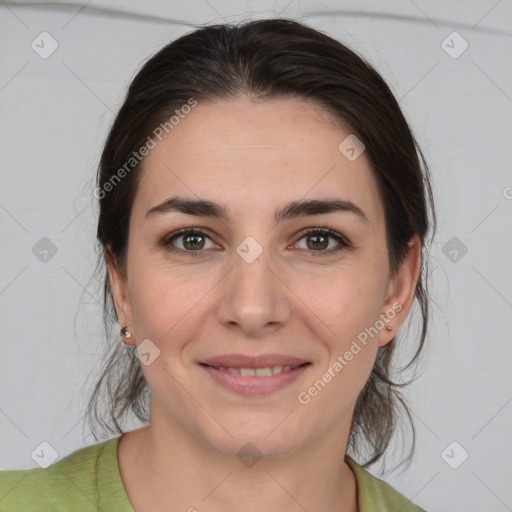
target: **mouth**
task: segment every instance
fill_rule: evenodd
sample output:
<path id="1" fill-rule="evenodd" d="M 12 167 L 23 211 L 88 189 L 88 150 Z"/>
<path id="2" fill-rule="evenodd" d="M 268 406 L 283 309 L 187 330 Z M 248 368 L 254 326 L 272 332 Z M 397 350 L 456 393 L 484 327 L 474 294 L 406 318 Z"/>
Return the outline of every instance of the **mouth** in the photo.
<path id="1" fill-rule="evenodd" d="M 264 356 L 257 358 L 248 358 L 240 356 L 224 356 L 218 358 L 200 362 L 199 366 L 210 376 L 215 383 L 232 392 L 246 396 L 265 396 L 292 385 L 313 363 L 301 359 L 282 356 Z"/>

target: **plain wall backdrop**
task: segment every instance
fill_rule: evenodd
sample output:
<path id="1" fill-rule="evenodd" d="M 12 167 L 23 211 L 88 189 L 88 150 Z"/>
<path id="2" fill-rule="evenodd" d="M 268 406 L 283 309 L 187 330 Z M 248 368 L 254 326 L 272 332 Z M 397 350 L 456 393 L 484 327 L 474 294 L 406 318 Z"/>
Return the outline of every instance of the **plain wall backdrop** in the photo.
<path id="1" fill-rule="evenodd" d="M 463 510 L 467 512 L 512 510 L 512 371 L 512 276 L 509 269 L 512 258 L 512 66 L 512 2 L 505 0 L 444 1 L 402 0 L 387 1 L 191 0 L 181 1 L 97 0 L 90 2 L 0 2 L 0 141 L 0 248 L 0 470 L 37 467 L 31 454 L 43 441 L 52 445 L 60 459 L 73 451 L 96 442 L 83 422 L 83 414 L 101 362 L 103 338 L 100 284 L 91 280 L 96 259 L 95 245 L 96 201 L 92 196 L 95 174 L 103 141 L 130 82 L 142 62 L 167 43 L 190 30 L 190 24 L 216 23 L 282 16 L 304 22 L 335 37 L 369 59 L 391 86 L 424 152 L 432 172 L 439 225 L 431 250 L 433 311 L 429 345 L 420 377 L 406 392 L 417 430 L 417 447 L 411 467 L 405 472 L 395 471 L 382 477 L 429 512 Z"/>

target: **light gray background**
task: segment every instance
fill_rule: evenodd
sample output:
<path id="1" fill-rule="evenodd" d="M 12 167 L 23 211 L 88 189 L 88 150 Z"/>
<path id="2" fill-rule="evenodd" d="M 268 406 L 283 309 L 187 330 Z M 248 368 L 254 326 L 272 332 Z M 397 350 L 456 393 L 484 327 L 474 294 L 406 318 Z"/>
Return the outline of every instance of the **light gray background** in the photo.
<path id="1" fill-rule="evenodd" d="M 432 288 L 435 305 L 427 359 L 422 375 L 408 391 L 418 436 L 416 453 L 409 471 L 388 473 L 382 477 L 428 511 L 512 511 L 512 402 L 511 349 L 512 277 L 510 272 L 512 203 L 511 143 L 512 135 L 511 1 L 349 1 L 186 0 L 173 2 L 96 0 L 89 2 L 0 2 L 0 132 L 1 148 L 0 227 L 1 231 L 0 306 L 0 469 L 19 469 L 37 466 L 30 454 L 43 440 L 53 445 L 60 459 L 78 448 L 96 443 L 81 419 L 99 367 L 103 338 L 100 304 L 100 284 L 91 280 L 96 255 L 94 251 L 96 211 L 92 194 L 94 177 L 103 141 L 128 85 L 142 61 L 175 38 L 191 30 L 188 24 L 236 21 L 281 15 L 301 20 L 332 35 L 367 57 L 391 85 L 426 155 L 433 174 L 440 226 L 431 251 L 433 270 Z M 49 32 L 60 47 L 47 59 L 42 59 L 30 46 L 43 30 Z M 455 30 L 470 46 L 456 59 L 443 50 L 442 42 Z M 49 237 L 58 252 L 44 263 L 31 250 L 42 237 Z M 456 51 L 462 47 L 453 36 L 444 43 Z M 454 236 L 458 246 L 449 246 L 450 259 L 442 250 Z M 470 457 L 456 469 L 449 467 L 461 461 L 464 449 Z M 444 450 L 455 440 L 462 448 Z M 468 249 L 461 257 L 460 243 Z"/>

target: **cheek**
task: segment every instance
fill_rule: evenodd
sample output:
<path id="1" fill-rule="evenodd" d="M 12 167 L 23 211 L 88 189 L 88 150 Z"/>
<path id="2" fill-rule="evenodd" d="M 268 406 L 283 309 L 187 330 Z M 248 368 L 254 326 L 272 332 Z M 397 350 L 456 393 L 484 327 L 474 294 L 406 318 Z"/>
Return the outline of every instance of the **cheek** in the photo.
<path id="1" fill-rule="evenodd" d="M 374 325 L 378 319 L 383 304 L 382 297 L 383 290 L 372 285 L 364 288 L 360 282 L 358 285 L 351 288 L 347 286 L 340 294 L 335 311 L 332 312 L 333 324 L 337 339 L 342 340 L 352 339 L 358 336 L 362 332 Z"/>
<path id="2" fill-rule="evenodd" d="M 309 388 L 301 390 L 303 394 L 298 397 L 301 403 L 314 402 L 318 410 L 329 411 L 329 418 L 344 414 L 352 407 L 370 375 L 374 364 L 378 348 L 378 332 L 375 328 L 381 309 L 382 302 L 373 297 L 379 295 L 375 286 L 366 287 L 359 285 L 346 286 L 337 293 L 332 294 L 333 303 L 329 304 L 328 310 L 324 309 L 324 314 L 330 313 L 330 333 L 321 338 L 329 356 L 320 365 L 308 381 Z"/>
<path id="3" fill-rule="evenodd" d="M 172 328 L 183 315 L 182 311 L 193 296 L 190 292 L 188 284 L 181 276 L 179 269 L 174 268 L 165 261 L 165 255 L 161 249 L 154 247 L 157 237 L 143 232 L 140 226 L 136 229 L 132 224 L 129 236 L 128 255 L 129 293 L 134 324 L 137 326 L 138 336 L 151 339 L 158 343 L 161 339 L 164 332 Z"/>
<path id="4" fill-rule="evenodd" d="M 367 262 L 358 269 L 353 268 L 338 279 L 333 279 L 330 288 L 329 299 L 324 302 L 323 311 L 324 318 L 328 319 L 330 329 L 329 336 L 322 338 L 329 352 L 329 365 L 330 373 L 336 375 L 335 381 L 341 386 L 346 386 L 354 391 L 359 392 L 369 375 L 374 363 L 378 347 L 379 321 L 382 308 L 386 285 L 386 278 L 376 265 Z"/>
<path id="5" fill-rule="evenodd" d="M 174 269 L 156 267 L 152 268 L 147 267 L 134 273 L 133 287 L 131 291 L 132 299 L 131 299 L 134 321 L 144 337 L 153 338 L 159 343 L 163 343 L 172 338 L 177 341 L 187 335 L 183 331 L 199 313 L 201 300 L 210 287 L 208 281 L 204 276 L 198 279 L 187 277 Z"/>
<path id="6" fill-rule="evenodd" d="M 295 289 L 300 289 L 305 303 L 311 306 L 312 310 L 316 311 L 329 327 L 332 340 L 342 345 L 350 338 L 357 336 L 360 331 L 374 324 L 379 317 L 384 301 L 387 279 L 377 261 L 366 259 L 342 267 L 335 272 L 330 273 L 329 278 L 320 283 L 313 280 L 309 281 L 309 286 L 304 286 L 304 282 L 297 281 Z"/>

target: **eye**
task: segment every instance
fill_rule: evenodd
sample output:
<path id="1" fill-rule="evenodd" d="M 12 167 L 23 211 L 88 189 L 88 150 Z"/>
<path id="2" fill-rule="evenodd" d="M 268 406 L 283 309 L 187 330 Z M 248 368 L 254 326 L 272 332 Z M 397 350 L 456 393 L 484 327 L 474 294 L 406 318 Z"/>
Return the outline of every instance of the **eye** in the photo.
<path id="1" fill-rule="evenodd" d="M 306 246 L 302 248 L 309 251 L 315 256 L 329 256 L 351 246 L 350 242 L 342 235 L 328 228 L 314 228 L 301 233 L 301 240 L 306 240 Z M 327 249 L 329 246 L 329 239 L 335 240 L 337 243 L 334 248 Z"/>
<path id="2" fill-rule="evenodd" d="M 200 256 L 204 249 L 213 248 L 218 247 L 211 240 L 209 236 L 205 233 L 203 231 L 191 229 L 184 229 L 165 237 L 159 244 L 173 252 L 181 254 L 185 252 L 192 256 Z M 210 240 L 212 247 L 205 247 L 206 243 L 206 240 Z M 176 248 L 176 245 L 181 245 L 182 248 Z M 175 244 L 175 241 L 182 239 L 181 240 Z"/>

